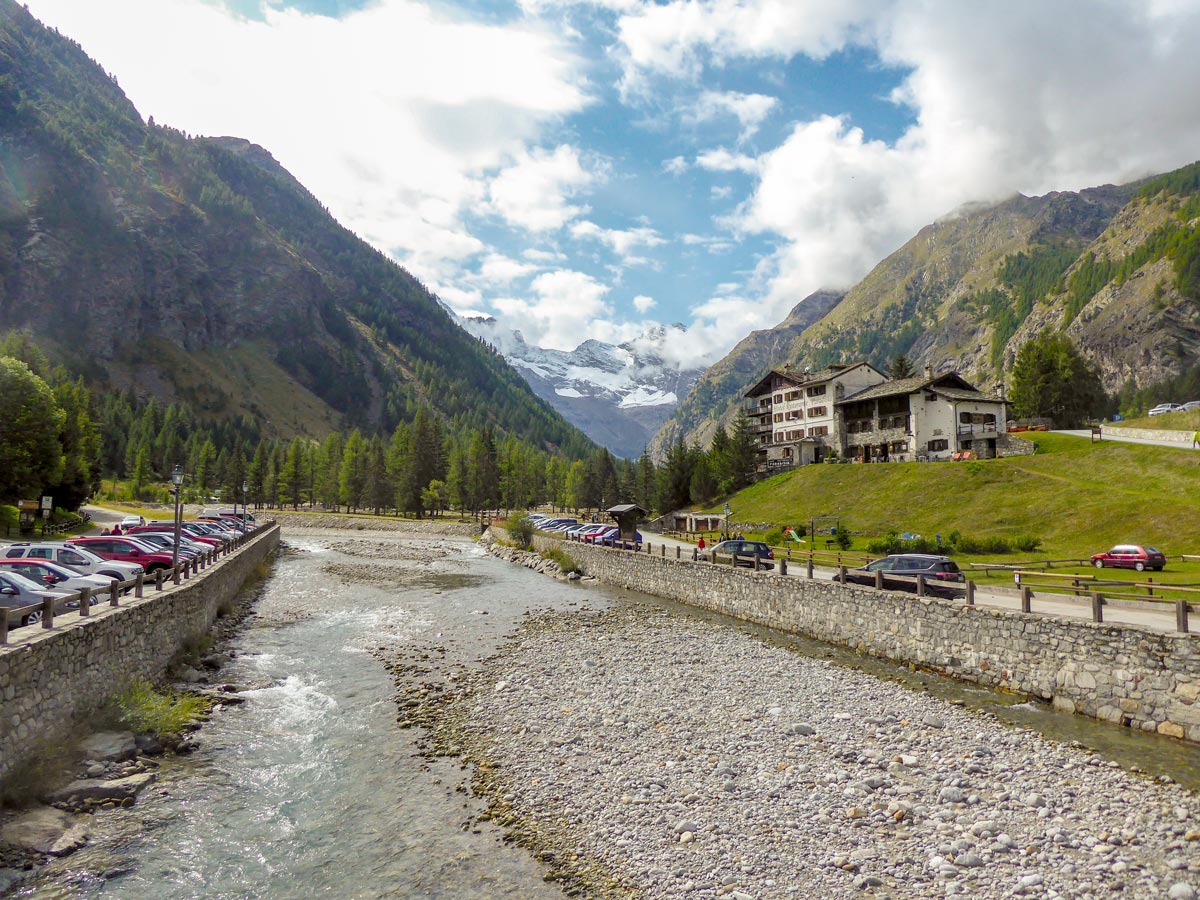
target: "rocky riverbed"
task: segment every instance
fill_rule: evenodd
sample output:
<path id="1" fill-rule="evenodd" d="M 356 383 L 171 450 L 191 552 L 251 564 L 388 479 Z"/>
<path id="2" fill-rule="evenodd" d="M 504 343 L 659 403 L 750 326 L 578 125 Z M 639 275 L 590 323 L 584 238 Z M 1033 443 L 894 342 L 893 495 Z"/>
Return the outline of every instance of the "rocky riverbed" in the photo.
<path id="1" fill-rule="evenodd" d="M 1200 887 L 1200 798 L 1176 784 L 1127 771 L 1080 747 L 1056 742 L 888 682 L 769 645 L 731 626 L 672 616 L 656 607 L 636 605 L 598 614 L 547 614 L 535 618 L 481 672 L 456 672 L 452 689 L 407 700 L 404 717 L 431 728 L 431 749 L 477 765 L 476 789 L 491 799 L 490 817 L 549 864 L 552 874 L 577 895 L 685 898 L 895 897 L 1193 898 Z"/>

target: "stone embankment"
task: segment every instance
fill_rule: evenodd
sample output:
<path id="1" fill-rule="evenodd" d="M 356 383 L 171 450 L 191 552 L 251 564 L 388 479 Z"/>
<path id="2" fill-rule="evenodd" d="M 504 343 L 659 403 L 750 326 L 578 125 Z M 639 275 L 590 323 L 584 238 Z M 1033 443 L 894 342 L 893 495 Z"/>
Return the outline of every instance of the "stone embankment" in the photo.
<path id="1" fill-rule="evenodd" d="M 560 548 L 586 573 L 605 583 L 655 595 L 787 632 L 807 635 L 898 662 L 918 665 L 959 678 L 1052 701 L 1057 708 L 1144 730 L 1200 742 L 1200 634 L 1158 633 L 1129 625 L 1114 625 L 973 606 L 954 601 L 761 572 L 617 550 L 536 536 L 536 549 Z"/>
<path id="2" fill-rule="evenodd" d="M 998 723 L 990 714 L 969 711 L 906 688 L 759 642 L 742 631 L 639 607 L 594 615 L 546 615 L 531 621 L 516 640 L 474 676 L 434 724 L 435 735 L 479 765 L 476 785 L 493 802 L 486 814 L 552 866 L 551 875 L 584 896 L 668 900 L 826 898 L 1101 898 L 1189 900 L 1200 888 L 1200 798 L 1175 784 L 1132 774 L 1083 749 Z"/>
<path id="3" fill-rule="evenodd" d="M 271 517 L 286 529 L 307 529 L 399 532 L 413 534 L 476 537 L 481 533 L 479 523 L 436 518 L 428 519 L 416 519 L 385 516 L 362 516 L 333 514 L 329 513 L 271 512 Z"/>
<path id="4" fill-rule="evenodd" d="M 220 615 L 232 612 L 234 598 L 247 580 L 279 544 L 280 529 L 274 525 L 261 528 L 244 546 L 177 586 L 169 585 L 159 594 L 150 583 L 140 599 L 126 594 L 115 609 L 104 602 L 91 608 L 89 617 L 68 614 L 55 617 L 53 629 L 27 628 L 10 635 L 10 643 L 0 648 L 0 698 L 4 714 L 0 718 L 0 784 L 23 763 L 38 755 L 55 754 L 135 678 L 158 680 L 181 647 L 202 641 Z"/>
<path id="5" fill-rule="evenodd" d="M 489 551 L 493 555 L 543 574 L 563 580 L 581 580 L 581 575 L 577 572 L 564 572 L 559 562 L 551 558 L 545 557 L 535 551 L 527 551 L 512 547 L 494 543 L 489 543 Z M 596 580 L 590 577 L 586 580 Z"/>

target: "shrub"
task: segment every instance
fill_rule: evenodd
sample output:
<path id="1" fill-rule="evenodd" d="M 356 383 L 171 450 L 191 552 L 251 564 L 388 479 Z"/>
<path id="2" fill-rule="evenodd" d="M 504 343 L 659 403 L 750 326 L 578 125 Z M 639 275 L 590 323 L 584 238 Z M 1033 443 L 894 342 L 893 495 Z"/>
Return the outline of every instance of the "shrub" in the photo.
<path id="1" fill-rule="evenodd" d="M 116 701 L 121 721 L 137 733 L 159 736 L 178 735 L 207 714 L 211 707 L 209 702 L 202 697 L 159 692 L 145 679 L 137 679 L 117 697 Z"/>
<path id="2" fill-rule="evenodd" d="M 783 545 L 784 539 L 783 529 L 777 527 L 770 530 L 763 536 L 763 540 L 770 545 L 775 546 Z"/>
<path id="3" fill-rule="evenodd" d="M 1017 549 L 1023 552 L 1034 552 L 1040 549 L 1042 545 L 1041 539 L 1026 534 L 1018 537 L 1015 542 Z"/>
<path id="4" fill-rule="evenodd" d="M 526 517 L 514 515 L 507 520 L 504 526 L 512 539 L 520 549 L 527 550 L 531 547 L 534 529 L 533 523 Z"/>
<path id="5" fill-rule="evenodd" d="M 563 573 L 567 574 L 574 573 L 583 573 L 582 567 L 561 548 L 554 547 L 549 549 L 541 554 L 543 558 L 552 560 L 558 564 Z"/>
<path id="6" fill-rule="evenodd" d="M 835 534 L 834 539 L 839 549 L 844 551 L 849 549 L 851 545 L 851 538 L 849 532 L 844 529 L 839 528 Z"/>

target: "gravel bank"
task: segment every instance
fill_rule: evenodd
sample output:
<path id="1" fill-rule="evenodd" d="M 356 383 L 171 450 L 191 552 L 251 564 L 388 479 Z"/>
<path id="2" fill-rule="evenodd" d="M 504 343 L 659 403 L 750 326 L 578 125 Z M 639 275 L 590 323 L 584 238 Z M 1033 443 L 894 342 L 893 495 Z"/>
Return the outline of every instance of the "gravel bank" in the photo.
<path id="1" fill-rule="evenodd" d="M 492 815 L 561 870 L 577 873 L 574 890 L 581 895 L 612 895 L 617 885 L 601 886 L 594 873 L 607 873 L 634 896 L 657 898 L 903 897 L 1194 898 L 1200 890 L 1200 798 L 1180 787 L 1132 774 L 1080 748 L 1054 742 L 893 684 L 764 644 L 730 627 L 674 618 L 654 608 L 633 607 L 597 615 L 541 616 L 427 720 L 442 751 L 463 752 L 481 766 L 477 783 L 493 800 Z"/>
<path id="2" fill-rule="evenodd" d="M 417 519 L 383 516 L 358 516 L 310 513 L 294 513 L 268 510 L 258 514 L 261 519 L 273 519 L 286 529 L 314 529 L 352 531 L 397 532 L 419 536 L 440 535 L 466 537 L 477 537 L 480 532 L 478 523 L 439 519 Z"/>

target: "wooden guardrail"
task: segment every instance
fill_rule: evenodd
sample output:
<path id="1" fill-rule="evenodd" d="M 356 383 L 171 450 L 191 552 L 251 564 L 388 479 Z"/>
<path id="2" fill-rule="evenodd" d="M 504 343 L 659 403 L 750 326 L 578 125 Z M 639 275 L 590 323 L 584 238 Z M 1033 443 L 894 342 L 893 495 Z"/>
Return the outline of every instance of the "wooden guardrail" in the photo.
<path id="1" fill-rule="evenodd" d="M 14 617 L 18 627 L 23 617 L 33 615 L 37 619 L 27 627 L 40 623 L 42 629 L 53 629 L 56 616 L 78 602 L 78 617 L 85 618 L 90 616 L 92 607 L 100 602 L 100 596 L 107 595 L 109 607 L 118 607 L 122 593 L 133 592 L 136 600 L 142 598 L 146 590 L 152 586 L 155 592 L 162 592 L 168 579 L 174 586 L 180 584 L 244 546 L 250 538 L 269 523 L 263 523 L 239 535 L 229 542 L 176 565 L 157 569 L 152 576 L 144 572 L 131 579 L 123 581 L 113 579 L 107 589 L 94 594 L 90 588 L 57 596 L 48 596 L 39 603 L 16 607 L 0 607 L 0 646 L 7 644 Z"/>

